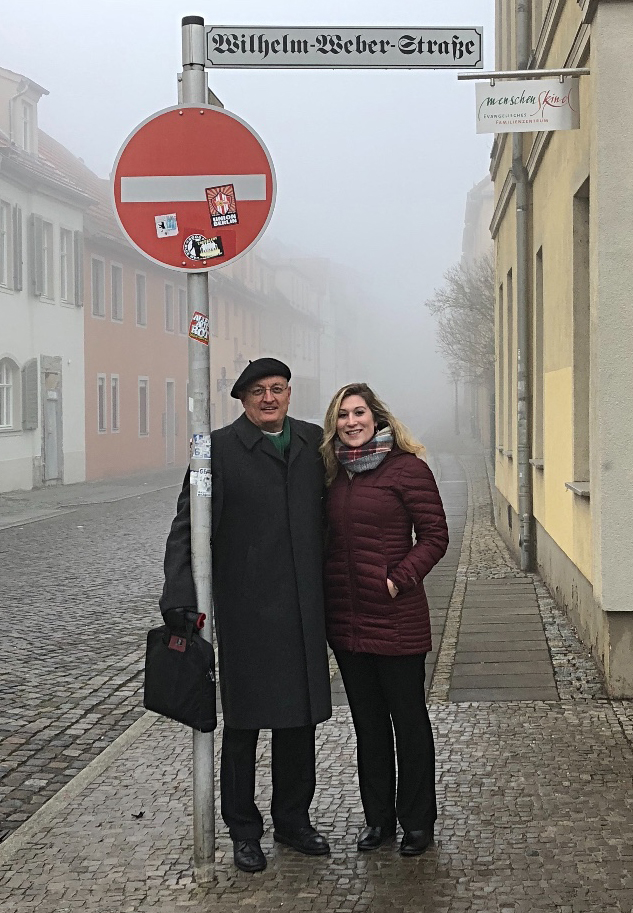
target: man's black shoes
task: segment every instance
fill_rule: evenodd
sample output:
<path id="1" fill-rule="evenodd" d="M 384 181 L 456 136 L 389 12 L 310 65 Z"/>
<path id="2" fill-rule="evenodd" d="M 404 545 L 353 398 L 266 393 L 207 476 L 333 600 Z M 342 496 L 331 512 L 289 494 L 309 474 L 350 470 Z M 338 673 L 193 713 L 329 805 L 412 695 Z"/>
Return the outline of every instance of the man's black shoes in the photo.
<path id="1" fill-rule="evenodd" d="M 422 854 L 429 846 L 433 839 L 433 829 L 415 830 L 405 832 L 400 845 L 400 854 L 403 856 L 416 856 Z"/>
<path id="2" fill-rule="evenodd" d="M 330 851 L 329 845 L 326 839 L 321 835 L 311 826 L 306 826 L 290 832 L 283 833 L 278 830 L 274 831 L 273 836 L 275 841 L 291 847 L 300 852 L 307 855 L 316 856 L 329 855 Z"/>
<path id="3" fill-rule="evenodd" d="M 260 841 L 256 839 L 233 840 L 235 866 L 241 870 L 247 872 L 252 873 L 264 870 L 267 864 L 266 858 L 261 850 Z"/>
<path id="4" fill-rule="evenodd" d="M 357 847 L 358 851 L 368 851 L 376 849 L 395 838 L 396 832 L 395 827 L 389 828 L 367 826 L 361 833 L 358 838 Z"/>

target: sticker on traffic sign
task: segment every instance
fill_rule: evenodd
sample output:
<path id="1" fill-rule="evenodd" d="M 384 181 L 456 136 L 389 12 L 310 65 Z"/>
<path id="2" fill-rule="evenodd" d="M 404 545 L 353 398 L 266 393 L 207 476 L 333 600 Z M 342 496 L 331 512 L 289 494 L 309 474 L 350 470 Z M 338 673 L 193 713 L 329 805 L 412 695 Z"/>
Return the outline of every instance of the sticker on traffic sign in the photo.
<path id="1" fill-rule="evenodd" d="M 183 252 L 189 259 L 196 260 L 204 260 L 213 259 L 224 255 L 223 245 L 220 237 L 206 238 L 200 234 L 193 234 L 186 238 L 183 247 Z"/>
<path id="2" fill-rule="evenodd" d="M 192 317 L 189 330 L 189 337 L 208 345 L 209 335 L 209 317 L 200 312 L 196 311 Z"/>
<path id="3" fill-rule="evenodd" d="M 155 216 L 156 231 L 159 238 L 163 238 L 175 236 L 178 234 L 177 218 L 175 213 L 165 215 Z"/>
<path id="4" fill-rule="evenodd" d="M 276 196 L 276 179 L 270 154 L 256 132 L 238 116 L 218 107 L 186 104 L 165 109 L 150 117 L 135 129 L 118 153 L 113 170 L 112 187 L 115 210 L 120 227 L 131 243 L 145 256 L 161 265 L 186 272 L 215 269 L 241 256 L 253 247 L 269 224 Z M 192 256 L 183 250 L 183 239 L 202 237 L 203 241 L 211 242 L 214 229 L 221 228 L 221 253 L 217 253 L 217 245 L 208 244 L 207 256 Z M 211 206 L 207 191 L 219 191 L 227 198 L 218 200 L 217 223 L 211 221 Z M 159 225 L 165 218 L 169 217 L 169 225 Z M 191 251 L 197 250 L 191 241 Z"/>
<path id="5" fill-rule="evenodd" d="M 212 226 L 216 228 L 231 225 L 235 225 L 239 223 L 234 188 L 232 184 L 217 187 L 207 188 L 206 192 L 210 213 Z"/>

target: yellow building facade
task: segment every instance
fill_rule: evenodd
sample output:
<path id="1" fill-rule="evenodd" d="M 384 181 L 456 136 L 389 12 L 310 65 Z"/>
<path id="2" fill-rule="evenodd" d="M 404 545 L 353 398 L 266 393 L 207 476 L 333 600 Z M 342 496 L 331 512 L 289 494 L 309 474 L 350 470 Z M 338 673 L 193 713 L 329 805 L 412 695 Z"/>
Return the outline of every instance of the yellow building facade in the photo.
<path id="1" fill-rule="evenodd" d="M 496 70 L 588 68 L 591 74 L 580 78 L 580 129 L 542 133 L 498 134 L 493 145 L 491 171 L 495 187 L 495 207 L 491 228 L 495 244 L 496 282 L 496 512 L 498 527 L 525 567 L 536 568 L 604 669 L 609 689 L 613 696 L 633 696 L 633 608 L 629 538 L 631 487 L 633 480 L 633 410 L 630 377 L 633 372 L 633 313 L 631 289 L 631 239 L 633 235 L 633 172 L 627 161 L 633 141 L 633 123 L 626 100 L 633 88 L 633 64 L 627 42 L 633 33 L 633 2 L 619 0 L 496 0 Z"/>

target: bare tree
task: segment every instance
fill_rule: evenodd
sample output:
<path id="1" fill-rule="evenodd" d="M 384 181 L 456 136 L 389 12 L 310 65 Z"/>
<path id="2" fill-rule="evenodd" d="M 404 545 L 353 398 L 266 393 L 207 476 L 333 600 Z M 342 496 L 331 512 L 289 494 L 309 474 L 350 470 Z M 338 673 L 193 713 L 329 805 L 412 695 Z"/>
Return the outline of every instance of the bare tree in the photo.
<path id="1" fill-rule="evenodd" d="M 446 284 L 424 303 L 437 319 L 438 350 L 446 360 L 452 378 L 466 377 L 488 385 L 494 376 L 495 351 L 494 336 L 494 265 L 492 255 L 487 254 L 469 264 L 461 263 L 447 270 L 444 276 Z"/>

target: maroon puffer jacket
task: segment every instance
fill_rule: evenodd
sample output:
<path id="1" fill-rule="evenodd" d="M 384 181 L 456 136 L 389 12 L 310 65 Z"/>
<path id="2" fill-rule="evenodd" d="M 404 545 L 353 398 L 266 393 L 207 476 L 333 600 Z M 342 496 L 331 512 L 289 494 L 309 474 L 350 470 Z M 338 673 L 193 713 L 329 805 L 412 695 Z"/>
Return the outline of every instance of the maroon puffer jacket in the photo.
<path id="1" fill-rule="evenodd" d="M 444 510 L 434 477 L 427 464 L 413 455 L 394 448 L 376 469 L 356 474 L 350 479 L 342 467 L 329 490 L 327 503 L 328 541 L 325 570 L 326 620 L 328 640 L 333 649 L 387 655 L 404 655 L 428 652 L 431 648 L 430 620 L 423 578 L 444 555 L 448 544 L 448 532 Z M 388 576 L 400 590 L 395 599 L 390 596 L 386 582 Z M 415 530 L 416 542 L 412 542 L 412 526 Z"/>

